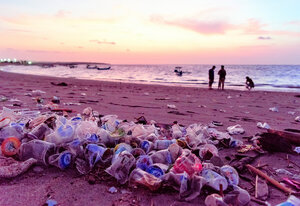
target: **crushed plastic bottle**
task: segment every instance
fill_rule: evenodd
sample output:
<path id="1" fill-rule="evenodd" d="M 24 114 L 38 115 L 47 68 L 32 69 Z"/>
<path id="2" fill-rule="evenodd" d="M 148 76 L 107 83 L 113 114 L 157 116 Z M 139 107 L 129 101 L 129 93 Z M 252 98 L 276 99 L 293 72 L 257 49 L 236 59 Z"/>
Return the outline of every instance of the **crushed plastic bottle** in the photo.
<path id="1" fill-rule="evenodd" d="M 222 189 L 223 191 L 227 189 L 228 185 L 228 183 L 226 179 L 222 176 L 215 172 L 209 169 L 204 169 L 202 172 L 202 176 L 205 178 L 208 183 L 209 186 L 214 189 L 218 191 L 220 191 L 220 188 L 222 184 Z"/>
<path id="2" fill-rule="evenodd" d="M 154 143 L 154 144 L 153 148 L 157 150 L 160 150 L 167 149 L 171 144 L 176 143 L 176 140 L 172 139 L 173 140 L 156 140 Z"/>
<path id="3" fill-rule="evenodd" d="M 86 158 L 88 159 L 90 168 L 91 168 L 99 161 L 106 162 L 111 156 L 111 154 L 110 149 L 94 144 L 88 144 L 86 147 Z"/>
<path id="4" fill-rule="evenodd" d="M 59 154 L 50 155 L 48 160 L 50 165 L 56 166 L 62 170 L 66 169 L 66 168 L 70 167 L 72 160 L 72 153 L 68 151 L 65 151 Z"/>
<path id="5" fill-rule="evenodd" d="M 229 185 L 236 185 L 236 187 L 239 183 L 239 176 L 236 170 L 232 167 L 228 165 L 225 165 L 220 168 L 220 174 L 225 177 L 226 177 L 227 180 Z"/>
<path id="6" fill-rule="evenodd" d="M 287 199 L 288 200 L 284 202 L 276 205 L 277 206 L 299 206 L 300 204 L 300 199 L 293 195 L 292 195 Z"/>
<path id="7" fill-rule="evenodd" d="M 116 178 L 117 181 L 121 184 L 125 184 L 128 180 L 129 173 L 131 169 L 135 164 L 135 159 L 133 155 L 127 151 L 126 150 L 119 153 L 118 158 L 115 159 L 115 161 L 113 161 L 111 166 L 105 170 L 107 173 Z"/>
<path id="8" fill-rule="evenodd" d="M 55 144 L 40 140 L 31 140 L 31 141 L 21 144 L 21 146 L 19 150 L 19 156 L 21 160 L 26 160 L 30 158 L 34 158 L 35 159 L 40 163 L 45 164 L 43 165 L 48 165 L 49 162 L 48 161 L 49 156 L 55 153 L 55 149 L 56 145 Z"/>
<path id="9" fill-rule="evenodd" d="M 229 206 L 223 201 L 223 197 L 218 194 L 210 194 L 212 195 L 208 195 L 205 199 L 205 205 L 208 206 Z"/>
<path id="10" fill-rule="evenodd" d="M 147 155 L 142 155 L 137 159 L 136 164 L 136 168 L 139 168 L 143 170 L 144 171 L 146 171 L 148 167 L 152 165 L 153 163 L 152 159 Z"/>
<path id="11" fill-rule="evenodd" d="M 129 179 L 129 184 L 132 185 L 141 185 L 145 186 L 151 190 L 154 191 L 158 189 L 161 185 L 162 180 L 149 173 L 144 171 L 139 168 L 135 168 L 131 173 Z"/>
<path id="12" fill-rule="evenodd" d="M 199 154 L 200 158 L 205 160 L 209 160 L 214 156 L 218 156 L 218 150 L 214 145 L 210 144 L 206 144 L 202 146 L 199 149 Z"/>
<path id="13" fill-rule="evenodd" d="M 189 151 L 184 151 L 182 155 L 176 160 L 172 169 L 173 172 L 176 173 L 181 173 L 185 172 L 190 176 L 194 175 L 196 173 L 200 172 L 202 169 L 202 167 L 200 159 L 194 154 Z"/>

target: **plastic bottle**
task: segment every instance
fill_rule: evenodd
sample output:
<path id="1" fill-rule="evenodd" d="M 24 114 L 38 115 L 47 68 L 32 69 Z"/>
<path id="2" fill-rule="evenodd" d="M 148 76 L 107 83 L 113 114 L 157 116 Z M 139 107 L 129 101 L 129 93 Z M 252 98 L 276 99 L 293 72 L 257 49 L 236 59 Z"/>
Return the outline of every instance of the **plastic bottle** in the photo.
<path id="1" fill-rule="evenodd" d="M 245 190 L 235 185 L 233 185 L 233 188 L 235 192 L 238 192 L 237 201 L 238 205 L 242 206 L 246 205 L 250 202 L 251 198 L 248 192 Z"/>
<path id="2" fill-rule="evenodd" d="M 159 178 L 165 174 L 162 168 L 161 168 L 157 165 L 150 165 L 146 170 L 146 172 L 153 175 L 158 178 Z"/>
<path id="3" fill-rule="evenodd" d="M 224 177 L 213 171 L 209 169 L 205 169 L 202 171 L 202 175 L 207 181 L 209 186 L 218 191 L 220 191 L 220 185 L 222 185 L 222 189 L 223 191 L 227 189 L 228 185 L 227 181 Z"/>
<path id="4" fill-rule="evenodd" d="M 158 189 L 161 185 L 162 180 L 159 178 L 155 177 L 155 176 L 144 171 L 139 168 L 137 168 L 133 170 L 130 175 L 129 180 L 130 185 L 142 185 L 148 188 L 152 191 L 154 191 Z"/>
<path id="5" fill-rule="evenodd" d="M 284 202 L 276 205 L 277 206 L 299 206 L 300 204 L 300 199 L 293 195 L 292 195 L 287 199 L 288 200 Z"/>
<path id="6" fill-rule="evenodd" d="M 156 140 L 154 143 L 154 149 L 159 150 L 167 149 L 171 144 L 176 143 L 176 140 L 174 139 L 170 140 Z"/>
<path id="7" fill-rule="evenodd" d="M 110 153 L 107 148 L 94 144 L 88 144 L 86 147 L 86 158 L 88 159 L 90 167 L 91 168 L 99 161 L 101 160 L 105 153 Z"/>
<path id="8" fill-rule="evenodd" d="M 86 139 L 88 142 L 95 143 L 99 142 L 99 137 L 95 134 L 90 134 L 88 133 L 86 137 Z"/>
<path id="9" fill-rule="evenodd" d="M 205 205 L 208 206 L 229 206 L 223 201 L 223 197 L 218 194 L 210 194 L 212 195 L 208 195 L 205 199 Z"/>
<path id="10" fill-rule="evenodd" d="M 189 152 L 189 153 L 184 152 L 181 156 L 177 158 L 172 169 L 173 172 L 176 173 L 181 173 L 185 172 L 189 175 L 191 176 L 196 173 L 201 171 L 202 169 L 201 161 L 200 160 L 196 155 Z"/>
<path id="11" fill-rule="evenodd" d="M 180 124 L 174 124 L 172 127 L 172 137 L 176 139 L 181 138 L 183 134 L 179 125 Z"/>
<path id="12" fill-rule="evenodd" d="M 214 145 L 210 144 L 206 144 L 202 146 L 199 149 L 199 155 L 201 159 L 208 160 L 212 158 L 214 156 L 218 156 L 218 150 Z"/>
<path id="13" fill-rule="evenodd" d="M 0 130 L 0 141 L 5 139 L 9 137 L 18 137 L 16 138 L 21 139 L 24 135 L 23 130 L 25 125 L 22 123 L 10 123 L 10 124 L 6 126 Z"/>
<path id="14" fill-rule="evenodd" d="M 225 165 L 220 168 L 220 174 L 225 177 L 226 177 L 227 181 L 228 181 L 229 185 L 236 185 L 236 187 L 239 183 L 239 176 L 236 170 L 232 167 L 228 165 Z"/>
<path id="15" fill-rule="evenodd" d="M 19 151 L 19 156 L 21 160 L 26 160 L 30 158 L 32 158 L 37 159 L 39 163 L 41 163 L 45 165 L 48 165 L 48 160 L 49 156 L 55 153 L 55 144 L 40 140 L 34 139 L 36 140 L 32 140 L 26 143 L 22 143 L 20 148 Z"/>
<path id="16" fill-rule="evenodd" d="M 72 153 L 68 151 L 65 151 L 59 154 L 56 154 L 49 156 L 49 164 L 57 167 L 63 170 L 67 168 L 71 165 L 72 159 Z"/>
<path id="17" fill-rule="evenodd" d="M 71 142 L 73 139 L 74 134 L 74 130 L 73 126 L 69 125 L 62 125 L 58 127 L 55 132 L 47 136 L 46 135 L 45 141 L 46 141 L 57 144 L 57 145 L 60 144 L 68 142 Z"/>
<path id="18" fill-rule="evenodd" d="M 242 125 L 236 124 L 238 125 L 231 126 L 227 128 L 228 133 L 231 135 L 240 134 L 242 134 L 246 131 L 240 126 Z"/>
<path id="19" fill-rule="evenodd" d="M 143 170 L 144 171 L 146 171 L 148 167 L 152 165 L 153 163 L 152 159 L 147 155 L 142 155 L 137 159 L 136 164 L 136 168 L 139 168 Z"/>
<path id="20" fill-rule="evenodd" d="M 140 147 L 146 152 L 146 154 L 150 152 L 153 146 L 152 142 L 145 140 L 140 143 Z"/>
<path id="21" fill-rule="evenodd" d="M 0 115 L 0 129 L 5 127 L 10 124 L 11 120 L 10 118 L 6 117 L 2 118 Z"/>
<path id="22" fill-rule="evenodd" d="M 33 129 L 32 131 L 27 134 L 27 138 L 28 137 L 32 139 L 38 139 L 43 140 L 47 134 L 48 135 L 50 132 L 50 128 L 44 123 L 41 124 Z"/>

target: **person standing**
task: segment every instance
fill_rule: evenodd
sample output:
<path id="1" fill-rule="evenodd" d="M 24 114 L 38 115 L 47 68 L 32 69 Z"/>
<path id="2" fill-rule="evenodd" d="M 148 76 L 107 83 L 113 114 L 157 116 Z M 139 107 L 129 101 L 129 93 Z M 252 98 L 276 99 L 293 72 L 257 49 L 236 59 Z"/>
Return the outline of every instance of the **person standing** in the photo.
<path id="1" fill-rule="evenodd" d="M 209 71 L 209 89 L 212 89 L 212 85 L 214 81 L 214 69 L 217 67 L 213 66 Z"/>
<path id="2" fill-rule="evenodd" d="M 226 70 L 224 69 L 224 65 L 221 65 L 221 69 L 218 71 L 219 79 L 218 89 L 220 89 L 224 90 L 224 85 L 226 74 Z"/>

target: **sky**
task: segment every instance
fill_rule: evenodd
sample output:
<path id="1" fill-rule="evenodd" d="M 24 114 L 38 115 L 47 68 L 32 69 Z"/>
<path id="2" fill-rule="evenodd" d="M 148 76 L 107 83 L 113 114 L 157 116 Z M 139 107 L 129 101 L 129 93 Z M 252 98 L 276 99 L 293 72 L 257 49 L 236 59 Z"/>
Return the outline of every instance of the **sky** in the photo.
<path id="1" fill-rule="evenodd" d="M 300 64 L 300 0 L 294 0 L 108 0 L 17 0 L 10 0 L 8 1 L 0 1 L 0 58 L 23 59 L 34 61 L 83 61 L 104 62 L 114 64 Z"/>

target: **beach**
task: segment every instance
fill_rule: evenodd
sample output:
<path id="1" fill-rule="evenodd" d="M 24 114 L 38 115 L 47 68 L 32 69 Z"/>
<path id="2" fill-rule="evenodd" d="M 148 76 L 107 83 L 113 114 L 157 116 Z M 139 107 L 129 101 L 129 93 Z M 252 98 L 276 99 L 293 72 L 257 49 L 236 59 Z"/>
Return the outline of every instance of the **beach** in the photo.
<path id="1" fill-rule="evenodd" d="M 222 91 L 216 89 L 217 83 L 213 84 L 213 90 L 194 87 L 152 85 L 89 80 L 81 80 L 73 78 L 60 78 L 19 74 L 4 72 L 0 72 L 0 95 L 7 97 L 8 101 L 1 101 L 0 106 L 15 109 L 21 109 L 38 110 L 36 97 L 25 94 L 38 90 L 43 91 L 39 97 L 43 99 L 43 106 L 51 101 L 54 95 L 60 98 L 60 108 L 72 110 L 69 116 L 74 116 L 84 110 L 87 106 L 102 115 L 115 114 L 122 120 L 135 121 L 139 116 L 144 116 L 148 121 L 153 120 L 158 123 L 171 124 L 175 121 L 185 126 L 195 123 L 209 124 L 213 121 L 222 122 L 223 126 L 216 127 L 220 131 L 225 132 L 227 127 L 239 124 L 245 130 L 244 134 L 234 135 L 235 138 L 245 141 L 245 138 L 265 131 L 257 127 L 257 122 L 268 123 L 272 129 L 280 130 L 291 129 L 299 130 L 300 123 L 295 121 L 295 117 L 300 115 L 300 93 L 286 92 L 250 91 L 226 90 Z M 75 170 L 60 171 L 56 168 L 44 168 L 44 170 L 37 172 L 31 169 L 26 173 L 10 180 L 1 180 L 0 195 L 0 205 L 42 205 L 50 197 L 55 200 L 61 205 L 112 205 L 115 201 L 120 205 L 195 205 L 203 204 L 203 195 L 190 202 L 181 202 L 178 197 L 177 192 L 172 190 L 165 191 L 151 192 L 147 189 L 129 188 L 125 185 L 121 186 L 115 181 L 102 182 L 95 184 L 90 184 L 86 178 L 77 174 Z M 256 159 L 252 165 L 267 164 L 270 171 L 281 168 L 287 169 L 288 164 L 285 153 L 268 153 Z M 269 186 L 270 196 L 268 200 L 272 205 L 285 201 L 288 197 L 273 186 Z M 289 155 L 290 159 L 300 165 L 299 155 Z M 117 187 L 119 192 L 112 194 L 106 191 L 112 186 Z M 242 185 L 252 194 L 253 185 L 246 183 Z M 231 154 L 227 151 L 219 151 L 225 163 L 230 162 L 221 154 Z M 294 167 L 288 170 L 293 173 L 297 173 L 300 168 Z M 279 112 L 271 111 L 275 106 Z M 279 176 L 273 175 L 275 179 L 280 180 Z M 258 203 L 251 202 L 252 206 Z"/>

